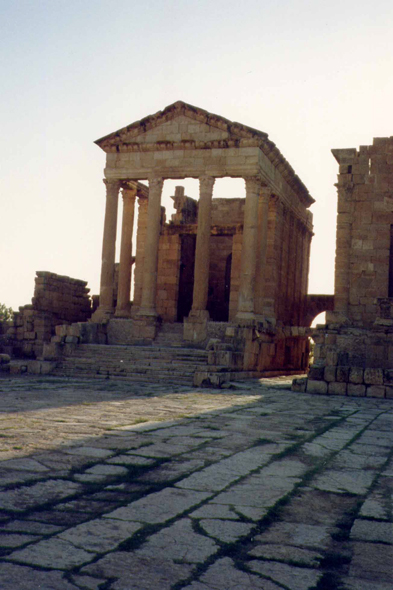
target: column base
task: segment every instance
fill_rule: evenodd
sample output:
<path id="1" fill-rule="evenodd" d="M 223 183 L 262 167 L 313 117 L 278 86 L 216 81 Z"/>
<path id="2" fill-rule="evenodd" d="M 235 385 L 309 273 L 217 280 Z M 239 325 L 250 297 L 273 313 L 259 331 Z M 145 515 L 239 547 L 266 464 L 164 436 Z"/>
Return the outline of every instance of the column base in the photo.
<path id="1" fill-rule="evenodd" d="M 90 319 L 90 322 L 95 323 L 103 323 L 109 321 L 114 315 L 114 309 L 103 309 L 99 307 L 98 308 L 93 314 Z"/>
<path id="2" fill-rule="evenodd" d="M 206 340 L 208 336 L 207 332 L 207 328 L 209 319 L 209 314 L 207 310 L 191 310 L 188 318 L 184 318 L 183 331 L 183 337 L 185 341 L 193 343 L 200 343 Z"/>
<path id="3" fill-rule="evenodd" d="M 153 315 L 147 315 L 140 311 L 137 315 L 134 320 L 134 328 L 135 338 L 143 340 L 153 340 L 156 338 L 158 327 L 158 318 L 157 314 Z"/>
<path id="4" fill-rule="evenodd" d="M 116 308 L 116 310 L 114 316 L 116 318 L 131 318 L 131 303 L 129 303 L 126 307 L 122 308 Z"/>

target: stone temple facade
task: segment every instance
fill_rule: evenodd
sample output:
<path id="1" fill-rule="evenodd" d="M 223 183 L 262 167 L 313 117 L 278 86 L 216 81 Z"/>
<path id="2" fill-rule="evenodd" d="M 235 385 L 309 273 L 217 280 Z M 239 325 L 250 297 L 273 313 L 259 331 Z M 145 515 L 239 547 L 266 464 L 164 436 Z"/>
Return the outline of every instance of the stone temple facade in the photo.
<path id="1" fill-rule="evenodd" d="M 15 343 L 13 352 L 33 358 L 27 370 L 59 374 L 127 378 L 161 379 L 169 378 L 199 385 L 221 386 L 226 380 L 304 372 L 309 364 L 310 321 L 320 312 L 332 308 L 333 296 L 308 295 L 309 258 L 313 228 L 310 207 L 315 200 L 267 134 L 179 101 L 154 114 L 95 141 L 106 154 L 105 176 L 106 198 L 99 297 L 94 296 L 91 308 L 86 283 L 49 273 L 38 273 L 34 305 L 21 309 L 11 330 Z M 244 179 L 244 194 L 233 199 L 218 193 L 220 178 Z M 173 197 L 175 212 L 168 221 L 161 200 L 164 182 L 169 179 L 179 181 Z M 188 178 L 199 180 L 199 200 L 187 196 L 181 182 Z M 122 198 L 122 228 L 117 228 L 120 194 Z M 120 262 L 115 261 L 117 237 L 120 241 Z"/>
<path id="2" fill-rule="evenodd" d="M 92 322 L 107 324 L 109 343 L 135 344 L 155 340 L 162 324 L 183 322 L 183 341 L 193 346 L 204 346 L 212 336 L 226 346 L 224 351 L 233 353 L 229 365 L 244 371 L 298 371 L 306 368 L 308 361 L 308 301 L 307 294 L 310 248 L 312 234 L 312 215 L 308 209 L 314 201 L 301 181 L 267 134 L 212 114 L 182 102 L 177 102 L 159 112 L 100 139 L 96 143 L 106 154 L 105 181 L 106 199 L 99 306 L 93 314 Z M 173 197 L 176 214 L 166 223 L 161 197 L 164 180 L 194 178 L 199 179 L 200 195 L 198 201 L 187 197 L 180 183 Z M 245 198 L 213 198 L 215 179 L 224 177 L 243 178 L 245 182 Z M 120 190 L 123 198 L 120 257 L 117 293 L 114 288 L 118 204 Z M 137 209 L 136 257 L 132 256 L 133 226 Z M 134 263 L 134 296 L 131 304 L 131 270 Z"/>
<path id="3" fill-rule="evenodd" d="M 308 392 L 370 397 L 393 398 L 393 138 L 375 138 L 373 144 L 355 149 L 339 149 L 331 150 L 339 165 L 337 189 L 338 195 L 334 311 L 327 313 L 326 325 L 318 328 L 314 336 L 315 344 L 315 362 L 311 368 L 307 382 L 295 384 L 295 388 L 305 388 Z"/>

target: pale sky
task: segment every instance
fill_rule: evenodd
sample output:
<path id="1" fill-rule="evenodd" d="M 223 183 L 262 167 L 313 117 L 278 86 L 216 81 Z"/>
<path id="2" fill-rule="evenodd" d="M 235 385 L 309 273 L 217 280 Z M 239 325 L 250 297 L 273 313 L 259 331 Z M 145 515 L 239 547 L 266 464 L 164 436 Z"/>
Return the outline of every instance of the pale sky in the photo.
<path id="1" fill-rule="evenodd" d="M 0 0 L 0 32 L 1 66 L 0 119 L 2 138 L 0 146 L 0 303 L 17 308 L 32 301 L 35 270 L 46 270 L 88 281 L 92 293 L 99 292 L 105 188 L 102 182 L 105 154 L 93 141 L 180 100 L 268 133 L 314 197 L 314 230 L 309 293 L 333 293 L 337 165 L 330 151 L 334 148 L 349 148 L 372 143 L 373 137 L 393 136 L 393 1 L 377 0 L 368 3 L 351 0 L 241 0 Z M 241 180 L 217 181 L 214 192 L 215 197 L 245 196 Z M 163 205 L 169 205 L 176 181 L 165 183 Z M 196 180 L 186 184 L 188 196 L 197 196 Z"/>

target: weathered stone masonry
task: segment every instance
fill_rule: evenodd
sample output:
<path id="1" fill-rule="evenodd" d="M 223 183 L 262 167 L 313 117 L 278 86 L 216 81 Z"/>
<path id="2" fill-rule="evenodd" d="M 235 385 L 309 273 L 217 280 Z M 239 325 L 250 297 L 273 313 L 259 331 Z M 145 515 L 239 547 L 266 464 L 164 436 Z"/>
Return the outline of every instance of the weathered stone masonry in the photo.
<path id="1" fill-rule="evenodd" d="M 332 150 L 339 165 L 339 171 L 337 187 L 338 195 L 334 311 L 327 313 L 326 326 L 320 327 L 315 334 L 315 363 L 311 368 L 307 384 L 297 384 L 309 392 L 372 397 L 393 397 L 393 205 L 393 138 L 375 138 L 373 144 L 355 149 Z"/>
<path id="2" fill-rule="evenodd" d="M 91 317 L 91 302 L 87 282 L 43 271 L 36 272 L 34 296 L 32 300 L 32 304 L 21 307 L 14 315 L 13 327 L 8 330 L 8 336 L 14 340 L 13 352 L 19 356 L 38 357 L 42 355 L 44 342 L 49 342 L 54 335 L 56 326 L 66 324 L 70 324 L 78 322 L 85 322 Z"/>

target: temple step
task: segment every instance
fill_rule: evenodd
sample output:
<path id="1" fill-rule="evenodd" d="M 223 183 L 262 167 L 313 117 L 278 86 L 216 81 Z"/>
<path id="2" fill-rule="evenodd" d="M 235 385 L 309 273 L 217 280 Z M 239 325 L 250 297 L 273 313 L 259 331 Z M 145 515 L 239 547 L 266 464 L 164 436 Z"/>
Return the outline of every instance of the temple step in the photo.
<path id="1" fill-rule="evenodd" d="M 155 347 L 161 347 L 163 346 L 171 348 L 184 347 L 183 332 L 183 323 L 170 323 L 168 324 L 163 324 L 160 329 L 155 340 L 153 341 L 152 346 Z"/>
<path id="2" fill-rule="evenodd" d="M 72 355 L 63 357 L 54 371 L 54 375 L 66 377 L 85 377 L 103 379 L 118 379 L 157 382 L 166 382 L 192 386 L 195 372 L 207 369 L 208 352 L 201 350 L 182 347 L 174 348 L 158 346 L 114 346 L 90 344 L 80 344 Z"/>

